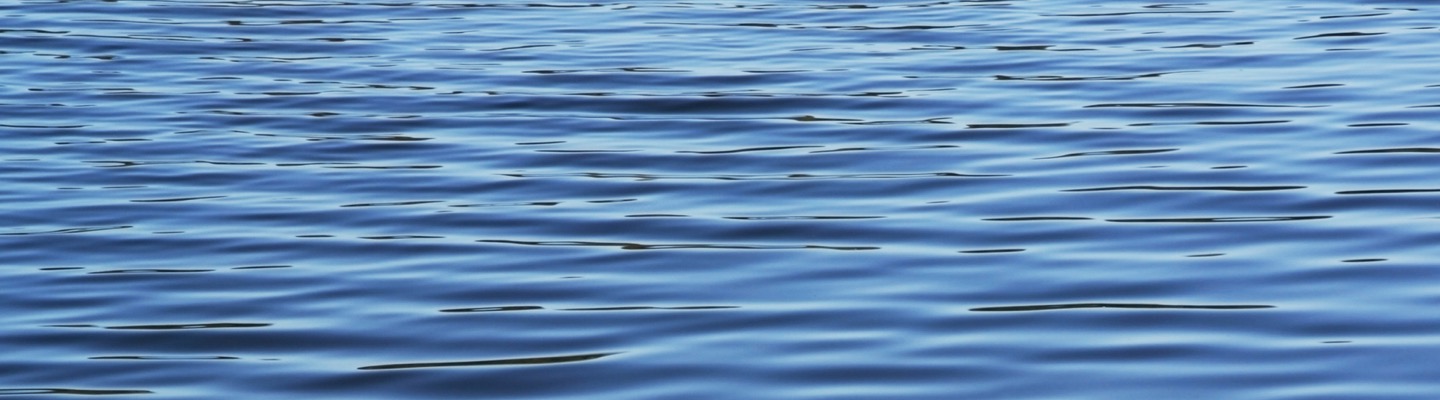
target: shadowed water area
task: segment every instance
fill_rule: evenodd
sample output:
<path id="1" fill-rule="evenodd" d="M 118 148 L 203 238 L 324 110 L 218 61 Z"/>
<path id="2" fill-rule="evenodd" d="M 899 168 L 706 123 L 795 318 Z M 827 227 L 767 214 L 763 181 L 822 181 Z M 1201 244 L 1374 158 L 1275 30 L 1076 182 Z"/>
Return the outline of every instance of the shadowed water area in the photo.
<path id="1" fill-rule="evenodd" d="M 20 1 L 0 5 L 0 397 L 457 399 L 752 399 L 1433 399 L 1440 395 L 1440 266 L 1440 5 L 1419 0 L 1154 2 L 1057 0 L 810 2 L 561 2 L 172 0 Z"/>

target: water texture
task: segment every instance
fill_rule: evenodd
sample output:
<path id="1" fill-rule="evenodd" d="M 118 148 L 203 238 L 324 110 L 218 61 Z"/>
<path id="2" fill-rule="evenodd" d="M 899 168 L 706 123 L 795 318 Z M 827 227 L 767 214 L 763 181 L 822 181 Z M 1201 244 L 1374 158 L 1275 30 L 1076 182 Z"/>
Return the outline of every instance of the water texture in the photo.
<path id="1" fill-rule="evenodd" d="M 1058 0 L 807 2 L 572 2 L 165 0 L 8 1 L 0 3 L 0 396 L 48 398 L 102 395 L 119 398 L 554 399 L 1433 399 L 1440 395 L 1440 284 L 1440 76 L 1440 10 L 1431 0 L 1150 2 Z"/>

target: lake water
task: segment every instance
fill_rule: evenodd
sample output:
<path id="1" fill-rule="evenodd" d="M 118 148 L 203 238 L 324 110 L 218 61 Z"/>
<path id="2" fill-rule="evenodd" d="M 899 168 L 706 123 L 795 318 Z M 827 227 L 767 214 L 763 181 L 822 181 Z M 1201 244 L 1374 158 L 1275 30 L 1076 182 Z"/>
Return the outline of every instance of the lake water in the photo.
<path id="1" fill-rule="evenodd" d="M 92 395 L 161 399 L 284 398 L 387 399 L 1435 399 L 1440 391 L 1440 263 L 1440 6 L 1420 0 L 1146 2 L 1059 0 L 872 1 L 861 3 L 734 1 L 547 2 L 230 0 L 8 1 L 0 9 L 0 395 L 47 398 Z"/>

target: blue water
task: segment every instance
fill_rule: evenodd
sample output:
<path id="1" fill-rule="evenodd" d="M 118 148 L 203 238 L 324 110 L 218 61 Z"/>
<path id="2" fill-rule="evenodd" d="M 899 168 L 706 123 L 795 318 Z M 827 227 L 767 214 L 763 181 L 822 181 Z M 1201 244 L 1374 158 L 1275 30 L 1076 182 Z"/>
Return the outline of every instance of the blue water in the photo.
<path id="1" fill-rule="evenodd" d="M 1440 246 L 1440 6 L 1419 0 L 1151 2 L 1056 0 L 805 2 L 544 2 L 227 0 L 9 1 L 0 8 L 0 396 L 49 398 L 94 395 L 158 399 L 311 398 L 360 399 L 1440 399 Z"/>

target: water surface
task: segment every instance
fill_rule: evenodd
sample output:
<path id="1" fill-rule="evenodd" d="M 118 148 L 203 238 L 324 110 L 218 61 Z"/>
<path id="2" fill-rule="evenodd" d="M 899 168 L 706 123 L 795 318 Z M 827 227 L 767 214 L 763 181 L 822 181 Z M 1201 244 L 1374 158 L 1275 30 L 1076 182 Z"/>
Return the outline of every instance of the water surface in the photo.
<path id="1" fill-rule="evenodd" d="M 807 2 L 478 3 L 459 1 L 132 1 L 14 1 L 0 4 L 0 162 L 0 395 L 32 397 L 448 399 L 454 398 L 1019 399 L 1098 398 L 1430 399 L 1440 392 L 1440 374 L 1428 363 L 1440 356 L 1436 248 L 1440 238 L 1440 76 L 1439 14 L 1431 2 L 1396 0 L 1167 3 L 1022 0 Z"/>

